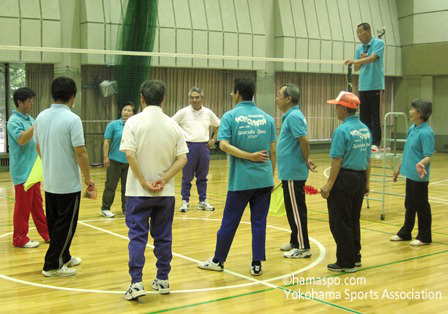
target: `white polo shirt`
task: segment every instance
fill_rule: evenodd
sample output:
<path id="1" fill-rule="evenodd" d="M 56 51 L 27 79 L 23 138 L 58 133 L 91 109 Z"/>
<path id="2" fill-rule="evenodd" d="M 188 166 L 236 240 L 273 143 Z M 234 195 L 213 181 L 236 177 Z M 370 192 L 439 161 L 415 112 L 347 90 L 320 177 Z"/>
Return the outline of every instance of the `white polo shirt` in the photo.
<path id="1" fill-rule="evenodd" d="M 120 147 L 120 151 L 130 150 L 135 152 L 139 168 L 146 181 L 155 181 L 161 177 L 174 163 L 177 156 L 188 153 L 188 148 L 182 130 L 176 122 L 168 116 L 163 113 L 162 109 L 158 106 L 147 106 L 142 112 L 129 118 L 126 123 L 124 128 Z M 131 169 L 129 168 L 126 185 L 126 196 L 145 197 L 174 196 L 174 177 L 167 182 L 162 192 L 154 193 L 145 190 L 141 185 Z"/>
<path id="2" fill-rule="evenodd" d="M 220 119 L 209 109 L 203 106 L 200 110 L 196 110 L 190 105 L 179 110 L 172 118 L 178 123 L 185 133 L 185 137 L 187 142 L 208 142 L 210 138 L 209 129 L 210 126 L 217 127 L 220 125 Z"/>

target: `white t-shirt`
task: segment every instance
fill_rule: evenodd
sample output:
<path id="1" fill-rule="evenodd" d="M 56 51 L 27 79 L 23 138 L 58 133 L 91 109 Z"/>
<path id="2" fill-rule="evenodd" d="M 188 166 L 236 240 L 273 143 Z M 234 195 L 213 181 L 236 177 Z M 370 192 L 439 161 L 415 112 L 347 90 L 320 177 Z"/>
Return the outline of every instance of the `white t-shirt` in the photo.
<path id="1" fill-rule="evenodd" d="M 220 119 L 209 109 L 203 106 L 200 110 L 196 110 L 190 105 L 179 110 L 172 118 L 177 122 L 184 131 L 187 142 L 208 142 L 210 138 L 209 131 L 209 126 L 218 127 L 220 124 Z"/>
<path id="2" fill-rule="evenodd" d="M 155 181 L 161 177 L 172 165 L 175 161 L 177 156 L 188 153 L 188 148 L 182 130 L 175 121 L 163 113 L 162 109 L 157 106 L 147 106 L 142 112 L 129 118 L 126 123 L 124 128 L 120 147 L 120 151 L 130 150 L 135 152 L 139 168 L 146 181 Z M 126 196 L 149 197 L 170 196 L 174 196 L 174 177 L 167 182 L 162 192 L 156 193 L 149 192 L 143 188 L 131 169 L 129 167 L 126 186 Z"/>

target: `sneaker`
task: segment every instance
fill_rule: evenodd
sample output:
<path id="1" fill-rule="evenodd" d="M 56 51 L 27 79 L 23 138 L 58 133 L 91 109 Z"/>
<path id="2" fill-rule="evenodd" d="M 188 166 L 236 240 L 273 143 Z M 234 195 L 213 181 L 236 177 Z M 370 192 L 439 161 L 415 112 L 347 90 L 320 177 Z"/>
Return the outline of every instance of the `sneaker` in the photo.
<path id="1" fill-rule="evenodd" d="M 397 235 L 393 235 L 395 236 L 390 237 L 390 241 L 405 241 L 404 239 Z"/>
<path id="2" fill-rule="evenodd" d="M 216 271 L 223 271 L 224 269 L 223 263 L 214 263 L 211 257 L 210 259 L 206 260 L 208 261 L 198 263 L 198 267 L 202 269 Z"/>
<path id="3" fill-rule="evenodd" d="M 101 210 L 101 215 L 107 218 L 113 218 L 115 217 L 115 213 L 114 215 L 110 210 Z"/>
<path id="4" fill-rule="evenodd" d="M 379 152 L 378 146 L 374 145 L 371 145 L 371 152 L 375 153 L 378 152 Z"/>
<path id="5" fill-rule="evenodd" d="M 259 265 L 251 265 L 251 274 L 254 276 L 258 276 L 262 274 L 262 268 L 261 264 Z"/>
<path id="6" fill-rule="evenodd" d="M 62 268 L 53 270 L 50 270 L 46 271 L 42 270 L 42 274 L 46 277 L 63 277 L 72 276 L 76 274 L 76 269 L 72 268 L 69 268 L 65 265 L 63 265 Z"/>
<path id="7" fill-rule="evenodd" d="M 282 245 L 280 248 L 281 251 L 289 251 L 293 249 L 292 245 L 290 244 L 292 243 L 287 243 L 289 244 Z"/>
<path id="8" fill-rule="evenodd" d="M 215 209 L 214 207 L 207 202 L 207 200 L 206 200 L 202 202 L 199 202 L 198 207 L 199 210 L 214 211 Z"/>
<path id="9" fill-rule="evenodd" d="M 182 203 L 182 204 L 179 210 L 181 211 L 179 212 L 187 212 L 189 209 L 189 203 L 187 201 L 183 200 Z"/>
<path id="10" fill-rule="evenodd" d="M 419 240 L 415 239 L 411 241 L 410 244 L 412 246 L 418 246 L 429 245 L 430 243 L 423 242 Z"/>
<path id="11" fill-rule="evenodd" d="M 125 294 L 125 299 L 128 300 L 135 300 L 142 296 L 146 296 L 146 292 L 142 283 L 143 282 L 138 282 L 136 283 L 130 284 L 129 288 L 128 289 Z"/>
<path id="12" fill-rule="evenodd" d="M 72 256 L 70 261 L 66 263 L 65 262 L 65 266 L 70 267 L 77 266 L 81 264 L 82 260 L 81 258 L 74 257 Z"/>
<path id="13" fill-rule="evenodd" d="M 361 259 L 361 255 L 362 254 L 358 253 L 356 254 L 355 255 L 355 266 L 357 267 L 361 267 L 362 265 Z"/>
<path id="14" fill-rule="evenodd" d="M 310 258 L 312 254 L 310 250 L 311 249 L 302 249 L 294 248 L 289 251 L 284 253 L 283 256 L 283 257 L 288 258 Z"/>
<path id="15" fill-rule="evenodd" d="M 30 240 L 25 244 L 26 245 L 20 246 L 18 247 L 25 248 L 34 248 L 38 247 L 40 243 L 38 241 Z"/>
<path id="16" fill-rule="evenodd" d="M 162 280 L 155 278 L 152 284 L 152 289 L 159 291 L 160 294 L 168 294 L 170 293 L 170 289 L 168 280 Z"/>
<path id="17" fill-rule="evenodd" d="M 333 264 L 328 264 L 327 267 L 328 270 L 336 272 L 343 272 L 352 273 L 356 272 L 356 267 L 351 268 L 347 268 L 341 267 L 335 263 Z"/>

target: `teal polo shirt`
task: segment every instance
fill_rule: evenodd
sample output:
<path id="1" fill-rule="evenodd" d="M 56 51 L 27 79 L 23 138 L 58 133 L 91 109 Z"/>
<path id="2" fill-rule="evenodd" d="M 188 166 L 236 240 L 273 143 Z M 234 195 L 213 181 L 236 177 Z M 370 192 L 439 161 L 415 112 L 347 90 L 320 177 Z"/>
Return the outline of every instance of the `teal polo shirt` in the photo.
<path id="1" fill-rule="evenodd" d="M 24 115 L 18 111 L 14 110 L 7 124 L 7 128 L 9 148 L 10 174 L 14 185 L 22 184 L 27 181 L 29 175 L 37 157 L 37 151 L 33 139 L 24 145 L 19 145 L 17 141 L 21 133 L 31 127 L 34 123 L 34 119 L 29 115 Z"/>
<path id="2" fill-rule="evenodd" d="M 125 122 L 121 118 L 114 121 L 112 121 L 108 124 L 103 138 L 111 140 L 109 152 L 108 156 L 110 160 L 112 160 L 123 163 L 128 163 L 125 152 L 122 152 L 119 150 L 123 131 Z"/>
<path id="3" fill-rule="evenodd" d="M 426 157 L 431 157 L 434 152 L 434 133 L 431 127 L 425 122 L 418 126 L 412 125 L 408 130 L 401 165 L 400 173 L 411 180 L 419 182 L 428 182 L 430 178 L 430 163 L 425 166 L 426 171 L 427 173 L 423 179 L 420 178 L 416 169 L 416 164 Z"/>
<path id="4" fill-rule="evenodd" d="M 236 107 L 223 115 L 219 129 L 218 140 L 226 140 L 232 145 L 246 152 L 254 152 L 267 150 L 270 155 L 270 144 L 276 140 L 276 135 L 274 119 L 256 106 L 254 102 L 250 101 L 239 102 Z M 228 187 L 228 191 L 237 191 L 254 189 L 274 186 L 271 160 L 264 162 L 253 162 L 248 160 L 235 157 L 230 154 L 230 161 Z"/>
<path id="5" fill-rule="evenodd" d="M 300 144 L 298 141 L 299 138 L 307 135 L 307 122 L 304 116 L 298 107 L 299 106 L 294 106 L 286 112 L 282 119 L 282 125 L 281 130 L 277 144 L 277 154 L 278 176 L 279 180 L 307 180 L 309 171 L 301 149 Z"/>
<path id="6" fill-rule="evenodd" d="M 384 42 L 380 39 L 376 38 L 372 38 L 370 42 L 366 45 L 363 44 L 359 45 L 356 51 L 356 59 L 359 60 L 361 53 L 365 53 L 366 50 L 369 57 L 370 56 L 375 53 L 378 57 L 374 62 L 366 64 L 361 65 L 359 79 L 359 91 L 384 90 L 385 86 L 384 69 Z"/>
<path id="7" fill-rule="evenodd" d="M 348 116 L 340 126 L 335 130 L 333 134 L 330 152 L 330 157 L 335 158 L 342 158 L 342 168 L 347 169 L 361 171 L 367 169 L 371 153 L 371 146 L 372 140 L 370 131 L 366 125 L 362 123 L 356 115 Z"/>

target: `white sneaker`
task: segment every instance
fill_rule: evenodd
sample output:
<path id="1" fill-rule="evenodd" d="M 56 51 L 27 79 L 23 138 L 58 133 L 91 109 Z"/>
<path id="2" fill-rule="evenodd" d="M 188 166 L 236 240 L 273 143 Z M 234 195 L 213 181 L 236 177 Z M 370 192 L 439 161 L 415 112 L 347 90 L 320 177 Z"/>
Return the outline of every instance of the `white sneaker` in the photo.
<path id="1" fill-rule="evenodd" d="M 170 292 L 169 281 L 167 280 L 162 280 L 155 278 L 152 284 L 152 289 L 159 291 L 160 294 L 169 294 Z"/>
<path id="2" fill-rule="evenodd" d="M 139 298 L 137 297 L 146 296 L 146 292 L 142 283 L 143 282 L 137 282 L 139 283 L 135 283 L 131 284 L 125 294 L 125 299 L 128 300 L 134 300 Z"/>
<path id="3" fill-rule="evenodd" d="M 71 276 L 76 274 L 76 269 L 72 268 L 69 268 L 65 265 L 63 265 L 62 268 L 53 270 L 46 271 L 42 270 L 42 274 L 46 277 L 64 277 Z"/>
<path id="4" fill-rule="evenodd" d="M 24 248 L 35 248 L 39 246 L 41 244 L 38 241 L 30 240 L 24 245 L 19 247 Z"/>
<path id="5" fill-rule="evenodd" d="M 412 246 L 419 246 L 428 245 L 431 243 L 426 243 L 416 239 L 415 239 L 411 241 L 410 244 Z"/>
<path id="6" fill-rule="evenodd" d="M 72 256 L 70 261 L 65 264 L 65 266 L 70 267 L 77 266 L 81 264 L 82 260 L 81 258 L 74 257 Z"/>
<path id="7" fill-rule="evenodd" d="M 390 241 L 406 241 L 397 235 L 395 235 L 391 237 L 390 236 Z"/>
<path id="8" fill-rule="evenodd" d="M 183 200 L 182 203 L 182 204 L 179 210 L 181 211 L 179 212 L 187 212 L 189 209 L 189 203 L 187 201 Z"/>
<path id="9" fill-rule="evenodd" d="M 310 249 L 302 249 L 294 248 L 289 251 L 290 252 L 285 252 L 283 255 L 283 257 L 288 258 L 310 258 L 312 255 Z"/>
<path id="10" fill-rule="evenodd" d="M 113 218 L 115 217 L 115 213 L 114 215 L 110 210 L 101 210 L 101 215 L 107 218 Z"/>
<path id="11" fill-rule="evenodd" d="M 198 207 L 199 210 L 214 211 L 215 209 L 214 207 L 207 202 L 207 200 L 206 200 L 202 202 L 199 202 Z"/>
<path id="12" fill-rule="evenodd" d="M 292 247 L 291 243 L 287 243 L 287 244 L 281 246 L 280 249 L 282 251 L 289 251 L 294 248 Z"/>
<path id="13" fill-rule="evenodd" d="M 223 271 L 224 269 L 223 263 L 214 263 L 211 257 L 207 261 L 198 263 L 198 267 L 202 269 L 216 271 Z"/>
<path id="14" fill-rule="evenodd" d="M 374 152 L 375 153 L 379 151 L 378 146 L 374 145 L 371 145 L 371 152 Z"/>

